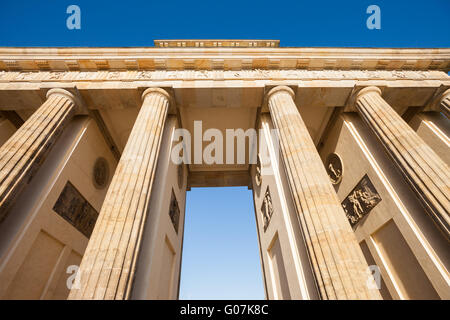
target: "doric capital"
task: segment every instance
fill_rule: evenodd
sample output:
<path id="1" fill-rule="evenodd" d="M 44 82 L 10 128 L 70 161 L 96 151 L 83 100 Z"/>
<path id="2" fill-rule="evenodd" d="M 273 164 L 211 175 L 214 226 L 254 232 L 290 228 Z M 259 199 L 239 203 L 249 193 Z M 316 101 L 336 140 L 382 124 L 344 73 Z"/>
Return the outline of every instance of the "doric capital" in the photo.
<path id="1" fill-rule="evenodd" d="M 142 96 L 142 100 L 144 101 L 146 97 L 153 93 L 154 94 L 158 94 L 163 96 L 167 98 L 169 101 L 169 103 L 172 99 L 169 93 L 165 90 L 161 88 L 148 88 L 143 92 Z"/>
<path id="2" fill-rule="evenodd" d="M 381 92 L 382 92 L 380 88 L 375 86 L 369 86 L 365 87 L 354 87 L 354 88 L 348 99 L 344 109 L 345 112 L 352 112 L 356 111 L 356 104 L 359 98 L 363 96 L 372 92 L 375 92 L 381 96 Z"/>
<path id="3" fill-rule="evenodd" d="M 164 98 L 168 103 L 169 110 L 169 114 L 176 114 L 174 101 L 171 95 L 165 90 L 161 88 L 156 87 L 146 88 L 142 95 L 142 99 L 143 103 L 150 97 L 159 96 Z"/>
<path id="4" fill-rule="evenodd" d="M 439 103 L 441 104 L 441 105 L 445 103 L 445 99 L 446 100 L 450 99 L 450 89 L 447 89 L 440 97 Z"/>
<path id="5" fill-rule="evenodd" d="M 442 85 L 440 87 L 436 89 L 434 93 L 432 98 L 428 102 L 423 110 L 425 112 L 431 111 L 436 112 L 442 112 L 447 115 L 449 113 L 450 107 L 450 90 L 448 86 Z"/>
<path id="6" fill-rule="evenodd" d="M 287 92 L 292 98 L 293 99 L 295 98 L 295 94 L 293 90 L 290 87 L 286 86 L 279 86 L 272 88 L 267 94 L 266 99 L 268 100 L 274 94 L 280 92 Z"/>
<path id="7" fill-rule="evenodd" d="M 447 118 L 450 118 L 450 89 L 447 89 L 441 96 L 439 100 L 439 105 L 440 111 L 444 113 Z"/>
<path id="8" fill-rule="evenodd" d="M 76 114 L 81 114 L 85 115 L 89 114 L 87 107 L 84 102 L 82 98 L 78 93 L 78 91 L 75 92 L 75 94 L 65 89 L 61 88 L 52 88 L 47 92 L 46 96 L 47 100 L 50 96 L 52 96 L 56 95 L 65 97 L 65 98 L 70 100 L 75 106 L 75 110 Z"/>
<path id="9" fill-rule="evenodd" d="M 63 96 L 68 99 L 72 101 L 77 107 L 81 108 L 82 104 L 81 100 L 73 94 L 70 92 L 62 88 L 52 88 L 47 92 L 46 96 L 47 100 L 50 96 L 55 95 Z"/>
<path id="10" fill-rule="evenodd" d="M 360 90 L 355 93 L 355 97 L 354 101 L 356 102 L 359 98 L 366 94 L 373 92 L 375 92 L 379 94 L 381 97 L 381 89 L 375 86 L 368 86 L 370 87 L 366 87 Z"/>

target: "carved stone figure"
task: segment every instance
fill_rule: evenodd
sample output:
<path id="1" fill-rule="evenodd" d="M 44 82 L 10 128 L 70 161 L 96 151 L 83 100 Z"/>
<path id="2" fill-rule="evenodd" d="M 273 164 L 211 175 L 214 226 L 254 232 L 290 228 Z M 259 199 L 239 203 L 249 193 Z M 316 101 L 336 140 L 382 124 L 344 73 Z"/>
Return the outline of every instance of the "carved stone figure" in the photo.
<path id="1" fill-rule="evenodd" d="M 148 71 L 139 71 L 137 74 L 138 79 L 151 79 L 152 77 L 152 72 Z"/>
<path id="2" fill-rule="evenodd" d="M 101 189 L 105 188 L 109 180 L 109 167 L 108 163 L 106 159 L 102 157 L 99 157 L 96 161 L 93 168 L 93 181 L 94 185 L 97 189 Z"/>
<path id="3" fill-rule="evenodd" d="M 121 74 L 120 72 L 116 71 L 111 71 L 113 72 L 108 72 L 107 78 L 112 80 L 119 79 Z"/>
<path id="4" fill-rule="evenodd" d="M 269 225 L 271 218 L 273 214 L 273 208 L 269 187 L 267 187 L 267 189 L 265 193 L 261 210 L 263 218 L 264 226 L 264 233 L 266 230 Z"/>
<path id="5" fill-rule="evenodd" d="M 262 182 L 261 167 L 261 160 L 259 154 L 257 158 L 256 170 L 255 177 L 255 181 L 257 186 L 260 186 Z"/>
<path id="6" fill-rule="evenodd" d="M 49 75 L 49 79 L 52 80 L 59 80 L 63 78 L 63 76 L 67 73 L 63 72 L 51 72 Z"/>
<path id="7" fill-rule="evenodd" d="M 367 175 L 366 173 L 356 186 L 342 202 L 342 206 L 352 226 L 356 225 L 359 221 L 373 209 L 381 200 L 380 196 Z"/>
<path id="8" fill-rule="evenodd" d="M 335 153 L 331 153 L 327 158 L 325 166 L 329 177 L 332 183 L 336 185 L 340 183 L 342 179 L 343 171 L 343 166 L 341 158 Z"/>
<path id="9" fill-rule="evenodd" d="M 54 211 L 71 224 L 81 233 L 88 238 L 91 236 L 98 216 L 98 212 L 95 209 L 74 186 L 69 180 L 65 186 L 53 207 L 53 211 Z"/>
<path id="10" fill-rule="evenodd" d="M 175 230 L 178 235 L 179 220 L 180 216 L 180 211 L 177 199 L 173 190 L 172 188 L 170 205 L 169 210 L 169 215 Z"/>
<path id="11" fill-rule="evenodd" d="M 37 73 L 29 72 L 22 72 L 18 73 L 18 74 L 15 79 L 18 80 L 29 80 L 33 77 L 32 76 L 36 74 Z"/>

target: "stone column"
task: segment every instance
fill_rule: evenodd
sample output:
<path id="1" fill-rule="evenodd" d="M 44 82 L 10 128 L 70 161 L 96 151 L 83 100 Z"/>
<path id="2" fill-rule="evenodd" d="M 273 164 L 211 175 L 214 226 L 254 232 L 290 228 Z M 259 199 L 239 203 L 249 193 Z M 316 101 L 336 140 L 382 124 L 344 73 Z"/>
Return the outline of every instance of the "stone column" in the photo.
<path id="1" fill-rule="evenodd" d="M 357 93 L 355 99 L 356 108 L 363 119 L 380 141 L 422 203 L 427 212 L 445 236 L 449 239 L 450 183 L 450 173 L 449 168 L 436 154 L 390 106 L 381 96 L 381 90 L 376 87 L 367 87 Z M 442 101 L 448 101 L 448 94 Z"/>
<path id="2" fill-rule="evenodd" d="M 450 88 L 443 93 L 441 100 L 440 98 L 440 108 L 443 114 L 444 113 L 448 119 L 450 119 Z"/>
<path id="3" fill-rule="evenodd" d="M 162 136 L 164 126 L 168 111 L 170 97 L 166 91 L 158 88 L 149 88 L 143 92 L 143 103 L 120 160 L 109 188 L 97 221 L 81 263 L 79 274 L 81 284 L 80 289 L 72 288 L 68 299 L 128 299 L 131 291 L 143 230 L 148 213 L 148 209 Z"/>
<path id="4" fill-rule="evenodd" d="M 79 100 L 69 92 L 63 89 L 54 88 L 48 91 L 47 96 L 47 100 L 34 113 L 13 135 L 0 149 L 0 223 L 5 219 L 16 198 L 28 183 L 29 183 L 62 132 L 63 128 L 68 124 L 80 106 Z"/>
<path id="5" fill-rule="evenodd" d="M 320 295 L 322 299 L 380 299 L 379 292 L 369 289 L 366 284 L 368 277 L 368 266 L 363 256 L 352 229 L 341 206 L 313 142 L 294 102 L 294 93 L 289 87 L 281 86 L 273 89 L 268 93 L 267 101 L 273 123 L 279 134 L 280 148 L 290 188 L 301 227 L 308 250 L 311 263 Z"/>

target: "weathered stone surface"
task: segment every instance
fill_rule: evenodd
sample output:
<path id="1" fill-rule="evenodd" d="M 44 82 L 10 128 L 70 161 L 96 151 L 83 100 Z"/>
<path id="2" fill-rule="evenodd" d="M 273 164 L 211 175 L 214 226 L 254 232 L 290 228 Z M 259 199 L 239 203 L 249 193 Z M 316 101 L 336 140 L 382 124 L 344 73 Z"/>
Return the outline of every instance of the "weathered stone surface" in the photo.
<path id="1" fill-rule="evenodd" d="M 281 86 L 273 89 L 268 93 L 268 103 L 273 122 L 279 134 L 281 152 L 296 210 L 300 220 L 301 227 L 307 246 L 313 270 L 320 293 L 321 299 L 380 299 L 379 293 L 373 290 L 369 290 L 365 284 L 367 265 L 350 226 L 311 138 L 294 102 L 294 92 L 288 87 Z"/>
<path id="2" fill-rule="evenodd" d="M 398 142 L 405 150 L 422 148 L 405 160 L 416 176 L 408 172 L 404 179 L 355 108 L 355 91 L 368 86 L 380 87 L 383 98 L 448 165 L 449 138 L 448 123 L 450 76 L 450 49 L 279 48 L 272 40 L 162 40 L 153 48 L 0 48 L 0 140 L 3 144 L 18 129 L 29 137 L 17 139 L 11 152 L 19 151 L 16 165 L 40 169 L 29 185 L 27 176 L 18 175 L 17 190 L 26 185 L 0 228 L 0 298 L 67 298 L 71 278 L 66 266 L 78 266 L 86 253 L 81 270 L 81 290 L 73 290 L 71 299 L 176 299 L 178 295 L 183 236 L 186 187 L 247 186 L 252 189 L 265 289 L 267 299 L 345 299 L 378 298 L 378 291 L 387 299 L 448 299 L 449 243 L 434 225 L 416 197 L 409 179 L 435 183 L 434 177 L 424 181 L 420 173 L 431 174 L 430 168 L 416 162 L 423 156 L 429 158 L 429 152 L 419 146 L 405 146 L 413 137 L 406 129 L 397 125 L 391 130 L 383 130 L 394 123 L 383 109 L 369 112 L 393 145 Z M 273 147 L 278 140 L 272 135 L 273 126 L 280 128 L 285 165 L 279 165 L 275 148 L 269 150 L 270 165 L 258 158 L 258 163 L 176 165 L 169 160 L 174 134 L 179 127 L 194 133 L 194 121 L 202 121 L 204 130 L 257 129 L 264 142 Z M 66 88 L 71 91 L 75 86 L 89 116 L 69 120 L 48 112 L 28 127 L 22 123 L 42 105 L 43 92 L 50 88 Z M 34 159 L 32 148 L 45 155 L 52 130 L 46 131 L 54 119 L 56 128 L 70 122 L 43 164 Z M 113 174 L 117 164 L 108 150 L 118 159 L 124 153 L 103 209 L 102 205 L 109 184 L 108 163 Z M 375 279 L 380 275 L 382 285 L 374 293 L 366 262 L 361 259 L 358 242 Z M 147 90 L 142 111 L 142 89 L 158 86 L 166 89 L 175 100 L 167 107 L 167 93 L 157 89 Z M 286 86 L 272 91 L 266 104 L 267 88 L 286 85 L 295 92 L 294 103 Z M 342 202 L 354 226 L 352 231 L 338 202 Z M 101 212 L 87 252 L 86 247 L 98 212 Z M 69 180 L 78 191 L 66 193 L 62 190 Z M 62 97 L 60 102 L 52 101 L 53 108 L 69 108 Z M 13 166 L 5 171 L 4 182 L 15 175 Z M 366 175 L 372 180 L 370 186 L 360 179 Z M 448 184 L 440 184 L 444 191 L 448 193 Z M 317 150 L 326 166 L 317 158 Z M 96 161 L 102 157 L 109 163 Z"/>
<path id="3" fill-rule="evenodd" d="M 93 233 L 80 266 L 81 289 L 72 289 L 68 299 L 128 299 L 131 290 L 140 243 L 148 209 L 164 125 L 169 106 L 169 95 L 164 90 L 156 88 L 149 88 L 143 94 L 143 103 L 109 188 Z"/>

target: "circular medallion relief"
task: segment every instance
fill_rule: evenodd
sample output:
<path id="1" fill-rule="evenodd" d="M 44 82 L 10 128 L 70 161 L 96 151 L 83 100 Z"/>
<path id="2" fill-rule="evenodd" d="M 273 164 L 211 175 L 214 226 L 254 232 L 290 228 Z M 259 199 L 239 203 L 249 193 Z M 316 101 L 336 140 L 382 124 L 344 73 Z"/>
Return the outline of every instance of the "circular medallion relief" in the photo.
<path id="1" fill-rule="evenodd" d="M 256 170 L 255 177 L 255 181 L 257 186 L 260 186 L 262 182 L 261 165 L 261 160 L 259 154 L 257 157 Z"/>
<path id="2" fill-rule="evenodd" d="M 105 188 L 108 183 L 109 179 L 109 167 L 108 163 L 106 159 L 102 157 L 99 157 L 95 162 L 93 170 L 93 181 L 94 185 L 97 189 L 101 189 Z"/>
<path id="3" fill-rule="evenodd" d="M 179 164 L 177 168 L 177 180 L 179 189 L 182 189 L 183 185 L 184 175 L 184 169 L 183 164 Z"/>
<path id="4" fill-rule="evenodd" d="M 339 155 L 335 153 L 331 153 L 327 158 L 325 163 L 325 167 L 328 175 L 333 185 L 334 184 L 338 184 L 341 182 L 343 173 L 343 164 L 341 159 Z"/>

